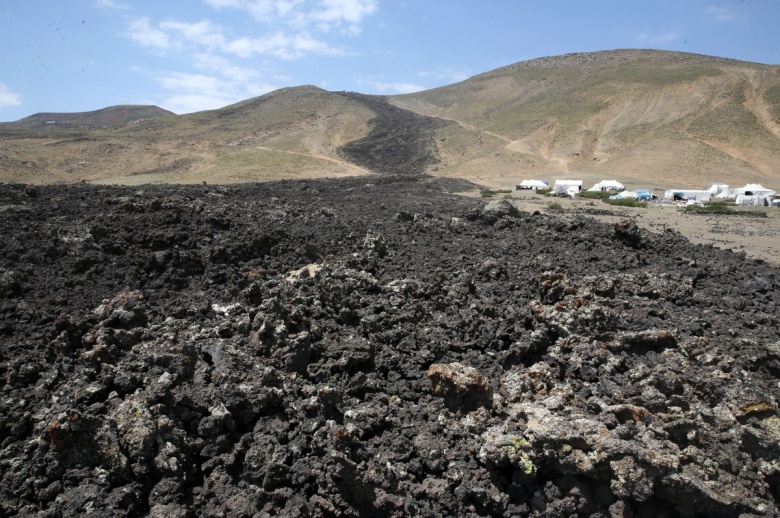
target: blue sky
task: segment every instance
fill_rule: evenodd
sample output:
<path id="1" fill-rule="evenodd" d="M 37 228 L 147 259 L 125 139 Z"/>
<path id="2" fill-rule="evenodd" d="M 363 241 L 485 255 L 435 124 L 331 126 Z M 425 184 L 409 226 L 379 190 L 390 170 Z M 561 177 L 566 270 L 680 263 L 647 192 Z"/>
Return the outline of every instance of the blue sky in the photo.
<path id="1" fill-rule="evenodd" d="M 633 48 L 647 48 L 692 52 L 767 64 L 780 64 L 780 0 L 717 1 L 713 0 L 570 0 L 401 0 L 3 0 L 0 4 L 0 121 L 13 121 L 38 112 L 80 112 L 121 104 L 154 104 L 180 114 L 220 107 L 285 87 L 310 84 L 331 90 L 349 90 L 372 94 L 406 93 L 440 86 L 519 61 L 573 52 Z"/>

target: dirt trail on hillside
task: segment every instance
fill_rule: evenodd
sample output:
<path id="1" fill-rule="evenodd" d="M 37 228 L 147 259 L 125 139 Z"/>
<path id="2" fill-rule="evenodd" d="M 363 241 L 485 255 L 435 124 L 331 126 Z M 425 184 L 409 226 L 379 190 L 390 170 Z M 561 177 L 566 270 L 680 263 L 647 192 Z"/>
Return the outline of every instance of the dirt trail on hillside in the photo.
<path id="1" fill-rule="evenodd" d="M 276 149 L 263 146 L 256 146 L 256 149 L 293 155 L 308 157 L 320 160 L 323 160 L 338 164 L 349 168 L 357 170 L 369 175 L 372 171 L 370 171 L 353 163 L 320 154 L 299 152 Z"/>

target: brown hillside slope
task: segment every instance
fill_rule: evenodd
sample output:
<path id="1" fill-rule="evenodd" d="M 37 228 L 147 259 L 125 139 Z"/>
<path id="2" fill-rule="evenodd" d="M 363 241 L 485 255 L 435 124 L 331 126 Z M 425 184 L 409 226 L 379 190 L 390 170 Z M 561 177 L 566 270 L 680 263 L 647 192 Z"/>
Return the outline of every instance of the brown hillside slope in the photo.
<path id="1" fill-rule="evenodd" d="M 682 53 L 644 50 L 617 50 L 535 59 L 492 71 L 451 86 L 390 98 L 394 104 L 424 114 L 457 121 L 460 125 L 442 128 L 437 135 L 442 163 L 434 174 L 474 179 L 490 185 L 507 186 L 524 177 L 601 179 L 614 178 L 631 184 L 700 186 L 714 180 L 730 183 L 761 182 L 780 188 L 780 67 Z"/>
<path id="2" fill-rule="evenodd" d="M 43 132 L 20 129 L 7 125 L 0 127 L 0 181 L 18 181 L 34 183 L 70 182 L 83 180 L 100 183 L 140 184 L 145 183 L 228 183 L 290 178 L 331 177 L 368 174 L 368 170 L 340 157 L 337 150 L 344 144 L 360 139 L 369 133 L 368 121 L 376 115 L 362 104 L 343 95 L 307 86 L 280 90 L 217 110 L 178 116 L 138 120 L 113 128 L 90 129 L 46 128 Z"/>
<path id="3" fill-rule="evenodd" d="M 21 129 L 62 128 L 96 128 L 116 126 L 143 119 L 171 116 L 176 114 L 156 106 L 144 105 L 119 105 L 93 111 L 77 113 L 38 113 L 20 120 L 13 123 L 0 123 L 0 128 L 7 127 Z"/>

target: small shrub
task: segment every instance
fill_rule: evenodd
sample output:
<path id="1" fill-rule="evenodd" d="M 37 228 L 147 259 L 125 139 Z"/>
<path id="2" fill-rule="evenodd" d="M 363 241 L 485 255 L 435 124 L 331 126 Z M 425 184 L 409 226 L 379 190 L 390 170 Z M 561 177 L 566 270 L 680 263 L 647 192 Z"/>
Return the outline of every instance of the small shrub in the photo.
<path id="1" fill-rule="evenodd" d="M 548 204 L 548 209 L 550 210 L 559 211 L 563 210 L 563 208 L 561 204 L 556 202 L 553 202 Z"/>
<path id="2" fill-rule="evenodd" d="M 729 200 L 718 200 L 716 201 L 704 202 L 705 207 L 709 208 L 722 207 L 732 207 L 736 206 L 736 202 Z M 719 210 L 718 208 L 714 210 Z"/>
<path id="3" fill-rule="evenodd" d="M 615 191 L 585 191 L 580 193 L 580 197 L 588 199 L 607 199 L 611 196 L 615 194 Z"/>
<path id="4" fill-rule="evenodd" d="M 483 198 L 489 198 L 494 196 L 495 192 L 495 191 L 492 190 L 487 188 L 484 188 L 480 190 L 480 196 Z"/>
<path id="5" fill-rule="evenodd" d="M 684 209 L 684 212 L 694 212 L 717 213 L 725 213 L 734 212 L 732 207 L 736 204 L 726 204 L 717 202 L 709 204 L 705 203 L 705 207 L 699 207 L 695 205 L 686 206 Z"/>
<path id="6" fill-rule="evenodd" d="M 551 193 L 552 189 L 539 189 L 535 190 L 535 192 L 536 194 L 544 196 L 548 195 Z"/>
<path id="7" fill-rule="evenodd" d="M 629 207 L 646 208 L 648 203 L 629 199 L 604 199 L 603 201 L 609 205 L 625 207 Z"/>

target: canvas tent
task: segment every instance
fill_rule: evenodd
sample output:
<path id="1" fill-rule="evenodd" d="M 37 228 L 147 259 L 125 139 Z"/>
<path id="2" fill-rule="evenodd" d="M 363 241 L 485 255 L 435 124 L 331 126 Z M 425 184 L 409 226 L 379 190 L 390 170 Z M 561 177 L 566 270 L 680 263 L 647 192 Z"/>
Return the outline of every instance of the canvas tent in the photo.
<path id="1" fill-rule="evenodd" d="M 664 196 L 666 199 L 679 200 L 708 201 L 710 200 L 712 196 L 710 192 L 706 190 L 694 190 L 674 189 L 670 189 L 665 192 Z"/>
<path id="2" fill-rule="evenodd" d="M 625 188 L 623 184 L 614 180 L 604 180 L 599 182 L 587 190 L 591 192 L 604 191 L 621 191 Z"/>
<path id="3" fill-rule="evenodd" d="M 565 195 L 573 197 L 579 194 L 582 190 L 582 180 L 556 180 L 553 189 L 554 194 L 559 195 Z"/>
<path id="4" fill-rule="evenodd" d="M 756 196 L 761 195 L 770 197 L 776 195 L 775 191 L 764 187 L 760 184 L 748 184 L 743 187 L 737 188 L 736 191 L 737 196 L 741 195 Z"/>
<path id="5" fill-rule="evenodd" d="M 530 180 L 524 180 L 519 184 L 516 187 L 517 190 L 521 190 L 530 189 L 534 190 L 541 189 L 545 189 L 549 188 L 548 182 L 537 180 L 532 179 Z"/>
<path id="6" fill-rule="evenodd" d="M 730 186 L 725 184 L 719 183 L 710 183 L 706 190 L 710 192 L 713 197 L 718 197 L 721 193 L 730 191 Z"/>
<path id="7" fill-rule="evenodd" d="M 772 203 L 771 197 L 763 195 L 750 195 L 738 194 L 735 201 L 737 205 L 752 206 L 770 206 Z"/>
<path id="8" fill-rule="evenodd" d="M 653 195 L 651 191 L 647 189 L 638 189 L 635 191 L 637 195 L 637 200 L 644 201 L 651 201 L 649 200 L 657 199 L 657 197 Z"/>
<path id="9" fill-rule="evenodd" d="M 631 191 L 623 191 L 615 195 L 609 197 L 609 199 L 620 200 L 620 199 L 624 199 L 637 200 L 638 196 L 637 192 Z"/>

